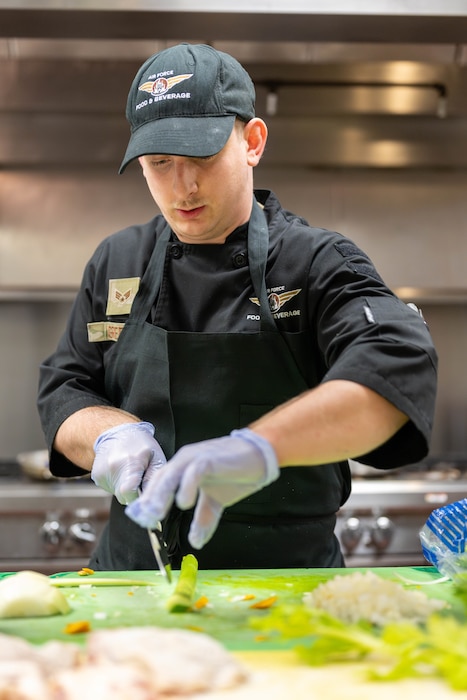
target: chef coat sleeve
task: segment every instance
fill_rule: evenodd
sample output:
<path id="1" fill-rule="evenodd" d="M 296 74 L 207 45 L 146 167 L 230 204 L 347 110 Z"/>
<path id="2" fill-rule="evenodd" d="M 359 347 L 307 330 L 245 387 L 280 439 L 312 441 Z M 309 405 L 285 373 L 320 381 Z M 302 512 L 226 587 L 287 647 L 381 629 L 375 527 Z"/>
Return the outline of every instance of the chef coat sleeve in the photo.
<path id="1" fill-rule="evenodd" d="M 101 262 L 105 257 L 106 243 L 100 245 L 86 267 L 83 276 L 81 286 L 72 307 L 65 331 L 60 340 L 54 353 L 40 365 L 39 373 L 38 410 L 50 455 L 50 468 L 53 474 L 59 476 L 77 476 L 86 473 L 52 448 L 57 430 L 64 420 L 77 411 L 86 407 L 111 405 L 105 394 L 103 354 L 110 348 L 112 340 L 101 343 L 92 343 L 88 341 L 87 322 L 105 320 L 107 290 L 108 286 L 106 268 Z"/>
<path id="2" fill-rule="evenodd" d="M 315 308 L 318 320 L 318 342 L 325 359 L 326 373 L 322 381 L 341 379 L 357 382 L 370 388 L 385 398 L 409 417 L 409 422 L 384 444 L 370 453 L 356 457 L 358 461 L 379 468 L 392 468 L 416 462 L 424 458 L 428 452 L 433 423 L 437 382 L 437 354 L 426 323 L 420 314 L 397 297 L 386 286 L 369 258 L 354 244 L 346 238 L 330 239 L 324 244 L 312 266 L 319 271 L 314 283 L 314 294 L 318 301 Z"/>

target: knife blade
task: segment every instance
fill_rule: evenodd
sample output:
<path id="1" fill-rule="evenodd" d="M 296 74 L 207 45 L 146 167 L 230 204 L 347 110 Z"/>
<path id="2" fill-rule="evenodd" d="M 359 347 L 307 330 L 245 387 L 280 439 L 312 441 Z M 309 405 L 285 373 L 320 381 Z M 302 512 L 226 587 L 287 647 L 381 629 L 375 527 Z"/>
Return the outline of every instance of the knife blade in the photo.
<path id="1" fill-rule="evenodd" d="M 163 535 L 161 522 L 159 521 L 155 529 L 153 530 L 149 528 L 146 529 L 148 534 L 149 540 L 160 572 L 169 584 L 172 583 L 172 572 L 166 544 Z M 142 493 L 141 487 L 137 490 L 140 497 Z"/>
<path id="2" fill-rule="evenodd" d="M 163 538 L 161 523 L 159 521 L 158 526 L 161 529 L 153 530 L 147 528 L 147 530 L 151 546 L 159 569 L 164 578 L 166 579 L 169 584 L 172 582 L 172 571 L 167 552 L 167 546 Z"/>

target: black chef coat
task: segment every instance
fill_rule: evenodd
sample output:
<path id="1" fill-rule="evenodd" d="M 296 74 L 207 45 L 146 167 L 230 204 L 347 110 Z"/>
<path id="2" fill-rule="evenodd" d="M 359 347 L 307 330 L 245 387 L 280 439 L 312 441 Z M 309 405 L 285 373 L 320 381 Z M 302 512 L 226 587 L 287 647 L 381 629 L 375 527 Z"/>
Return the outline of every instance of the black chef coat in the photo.
<path id="1" fill-rule="evenodd" d="M 256 197 L 264 204 L 269 230 L 269 251 L 266 274 L 267 291 L 277 329 L 284 334 L 291 354 L 308 387 L 333 379 L 346 379 L 364 384 L 382 395 L 409 416 L 410 421 L 388 443 L 358 460 L 383 469 L 417 461 L 426 455 L 432 424 L 436 383 L 436 355 L 427 327 L 418 314 L 403 303 L 387 288 L 367 256 L 351 241 L 334 232 L 313 228 L 301 219 L 283 209 L 272 193 L 257 192 Z M 129 315 L 108 312 L 109 281 L 142 278 L 157 240 L 166 226 L 161 216 L 144 225 L 131 227 L 103 241 L 87 266 L 69 324 L 56 352 L 41 367 L 39 408 L 49 446 L 61 422 L 73 412 L 87 406 L 113 404 L 105 390 L 105 372 L 119 341 L 88 342 L 87 324 L 106 320 L 123 324 Z M 248 262 L 247 225 L 234 231 L 223 245 L 196 245 L 180 243 L 173 234 L 165 261 L 162 284 L 150 318 L 155 325 L 169 331 L 251 333 L 259 328 L 259 300 L 252 286 Z M 310 516 L 332 517 L 349 494 L 349 474 L 345 465 L 332 465 L 341 478 L 333 481 L 334 492 L 314 494 L 310 488 Z M 81 471 L 52 449 L 51 468 L 56 475 L 74 475 Z M 311 561 L 303 565 L 327 565 Z M 310 467 L 315 471 L 332 467 Z M 280 516 L 287 520 L 287 508 Z"/>

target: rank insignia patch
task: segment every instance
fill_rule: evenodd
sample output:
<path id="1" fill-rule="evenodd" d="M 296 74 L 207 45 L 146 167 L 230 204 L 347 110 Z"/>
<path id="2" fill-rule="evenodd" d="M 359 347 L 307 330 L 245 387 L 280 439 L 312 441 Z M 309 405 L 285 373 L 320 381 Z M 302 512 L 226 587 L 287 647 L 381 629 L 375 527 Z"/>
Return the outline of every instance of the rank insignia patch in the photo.
<path id="1" fill-rule="evenodd" d="M 106 314 L 110 316 L 115 315 L 125 315 L 130 313 L 133 301 L 139 288 L 140 280 L 139 276 L 131 278 L 110 279 L 107 302 Z"/>

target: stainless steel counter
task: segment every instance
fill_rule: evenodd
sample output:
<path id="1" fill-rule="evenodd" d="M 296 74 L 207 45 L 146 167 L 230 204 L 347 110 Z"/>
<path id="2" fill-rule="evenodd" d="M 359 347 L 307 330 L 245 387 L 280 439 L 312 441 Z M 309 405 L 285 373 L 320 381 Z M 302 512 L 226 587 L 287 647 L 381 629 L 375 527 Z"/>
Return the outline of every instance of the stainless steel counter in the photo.
<path id="1" fill-rule="evenodd" d="M 341 543 L 347 566 L 406 566 L 423 565 L 427 563 L 422 554 L 419 532 L 432 510 L 461 499 L 467 496 L 467 479 L 463 472 L 456 478 L 448 478 L 448 473 L 442 478 L 433 479 L 429 472 L 411 475 L 407 478 L 354 479 L 351 496 L 338 513 L 336 533 Z"/>
<path id="2" fill-rule="evenodd" d="M 107 520 L 111 497 L 89 480 L 56 480 L 37 482 L 24 478 L 0 477 L 0 571 L 31 569 L 48 574 L 64 570 L 77 570 L 88 564 L 89 557 Z"/>

